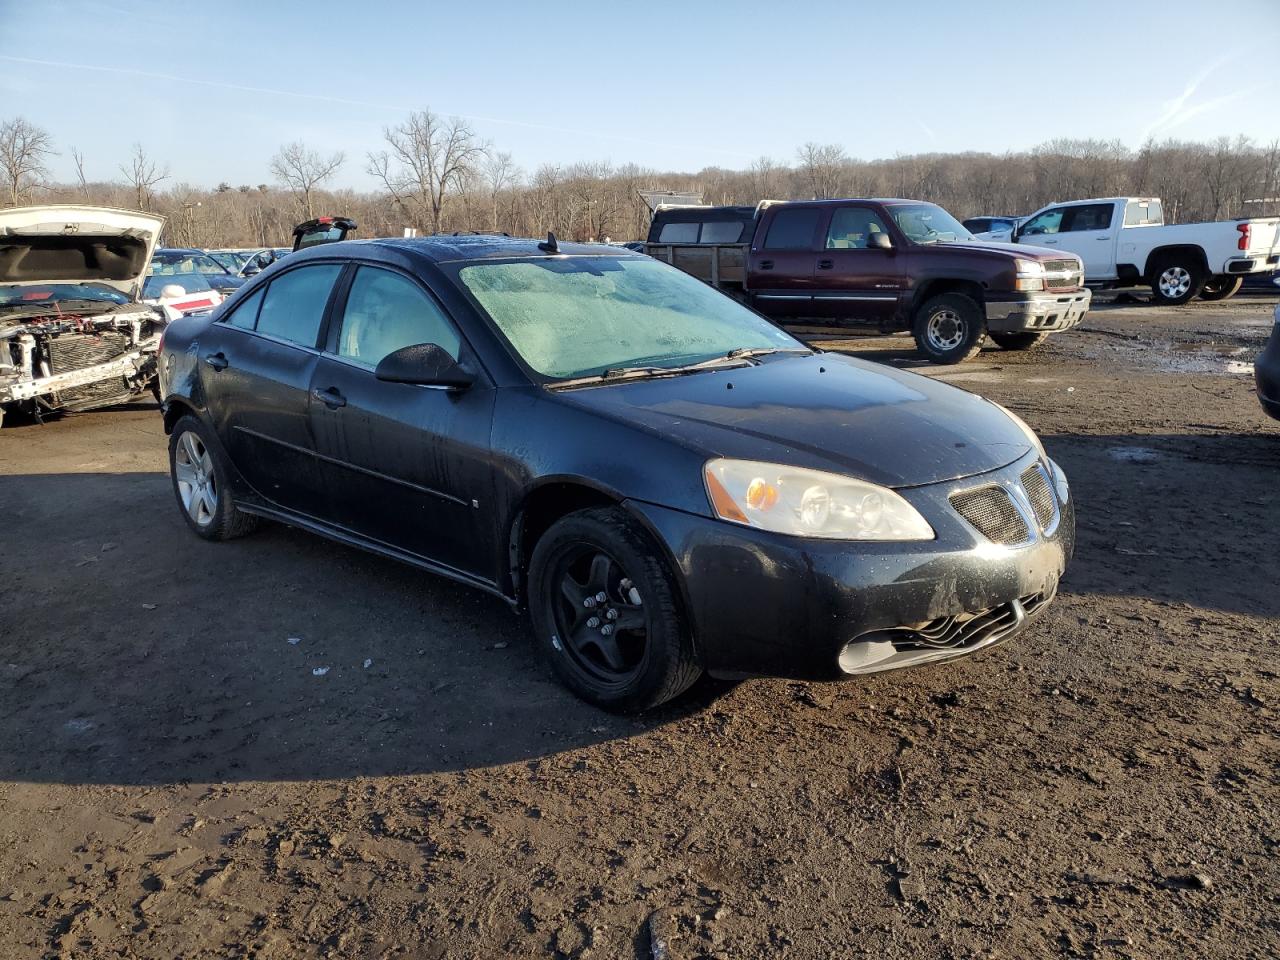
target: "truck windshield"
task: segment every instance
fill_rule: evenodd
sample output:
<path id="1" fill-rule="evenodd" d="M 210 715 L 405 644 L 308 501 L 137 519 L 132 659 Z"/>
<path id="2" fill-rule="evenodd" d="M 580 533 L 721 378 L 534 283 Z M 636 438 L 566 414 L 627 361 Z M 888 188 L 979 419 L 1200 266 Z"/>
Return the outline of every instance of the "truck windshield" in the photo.
<path id="1" fill-rule="evenodd" d="M 942 208 L 933 204 L 919 203 L 915 204 L 889 205 L 888 208 L 899 227 L 910 240 L 917 243 L 930 243 L 948 241 L 971 241 L 975 239 L 969 231 Z"/>
<path id="2" fill-rule="evenodd" d="M 539 374 L 559 380 L 597 375 L 609 369 L 635 366 L 676 367 L 727 355 L 731 351 L 809 351 L 804 345 L 726 296 L 681 271 L 647 258 L 576 257 L 561 259 L 490 262 L 461 267 L 457 275 L 518 354 Z"/>

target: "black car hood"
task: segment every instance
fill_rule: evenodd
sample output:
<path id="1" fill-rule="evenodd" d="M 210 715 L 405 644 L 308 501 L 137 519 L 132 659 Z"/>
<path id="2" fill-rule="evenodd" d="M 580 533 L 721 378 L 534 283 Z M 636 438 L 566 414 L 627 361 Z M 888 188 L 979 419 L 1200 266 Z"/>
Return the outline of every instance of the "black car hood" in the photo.
<path id="1" fill-rule="evenodd" d="M 239 288 L 246 282 L 246 278 L 235 276 L 229 274 L 225 275 L 207 274 L 204 276 L 210 286 L 217 290 L 227 290 Z"/>
<path id="2" fill-rule="evenodd" d="M 961 478 L 1004 467 L 1031 449 L 1026 436 L 1000 409 L 980 397 L 925 377 L 835 354 L 802 357 L 770 358 L 755 366 L 565 390 L 556 395 L 565 402 L 666 435 L 703 454 L 770 461 L 837 472 L 889 487 L 908 487 Z"/>

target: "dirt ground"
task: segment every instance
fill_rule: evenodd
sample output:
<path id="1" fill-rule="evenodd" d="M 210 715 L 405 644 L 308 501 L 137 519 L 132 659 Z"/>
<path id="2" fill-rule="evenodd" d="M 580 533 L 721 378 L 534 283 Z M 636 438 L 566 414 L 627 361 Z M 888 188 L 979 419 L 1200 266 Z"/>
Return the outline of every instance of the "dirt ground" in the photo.
<path id="1" fill-rule="evenodd" d="M 1037 627 L 1005 647 L 954 664 L 826 686 L 771 680 L 702 685 L 676 705 L 640 720 L 608 716 L 574 700 L 534 655 L 523 622 L 493 598 L 280 526 L 229 544 L 204 544 L 185 530 L 170 492 L 160 418 L 148 404 L 0 430 L 0 957 L 698 958 L 1273 957 L 1280 955 L 1280 657 L 1280 425 L 1265 419 L 1252 392 L 1251 361 L 1267 335 L 1273 297 L 1173 309 L 1099 305 L 1080 328 L 1027 355 L 990 350 L 961 367 L 921 371 L 1005 403 L 1035 426 L 1074 484 L 1081 539 L 1060 597 Z M 914 368 L 904 339 L 822 339 L 823 345 Z"/>

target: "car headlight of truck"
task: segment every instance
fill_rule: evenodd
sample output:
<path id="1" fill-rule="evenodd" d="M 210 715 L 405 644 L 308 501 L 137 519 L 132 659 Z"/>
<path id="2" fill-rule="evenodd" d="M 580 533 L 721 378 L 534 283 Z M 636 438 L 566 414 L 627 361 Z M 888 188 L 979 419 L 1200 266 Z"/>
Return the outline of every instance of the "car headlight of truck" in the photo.
<path id="1" fill-rule="evenodd" d="M 1014 290 L 1022 292 L 1036 292 L 1045 290 L 1044 281 L 1045 268 L 1041 263 L 1022 259 L 1015 260 L 1016 273 Z"/>
<path id="2" fill-rule="evenodd" d="M 704 469 L 705 484 L 713 512 L 722 520 L 783 534 L 824 539 L 871 541 L 906 541 L 935 539 L 934 530 L 912 505 L 893 490 L 846 476 L 814 470 L 764 462 L 719 458 L 708 461 Z"/>

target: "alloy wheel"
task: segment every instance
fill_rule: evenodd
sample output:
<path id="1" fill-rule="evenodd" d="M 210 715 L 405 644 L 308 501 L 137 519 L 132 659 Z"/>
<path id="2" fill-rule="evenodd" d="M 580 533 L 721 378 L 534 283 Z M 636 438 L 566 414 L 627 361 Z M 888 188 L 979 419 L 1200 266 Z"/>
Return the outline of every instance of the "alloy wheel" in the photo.
<path id="1" fill-rule="evenodd" d="M 1186 295 L 1192 285 L 1192 277 L 1189 271 L 1180 266 L 1172 266 L 1165 269 L 1161 274 L 1158 281 L 1160 291 L 1163 296 L 1170 299 L 1176 299 Z"/>
<path id="2" fill-rule="evenodd" d="M 611 684 L 621 684 L 633 678 L 643 666 L 648 640 L 648 623 L 640 592 L 617 560 L 594 545 L 582 544 L 567 551 L 556 565 L 551 588 L 559 592 L 552 600 L 557 635 L 556 641 L 579 669 L 596 679 Z"/>
<path id="3" fill-rule="evenodd" d="M 190 518 L 197 526 L 203 528 L 213 522 L 217 510 L 218 496 L 216 480 L 211 455 L 201 438 L 193 431 L 185 431 L 178 439 L 175 452 L 174 473 L 180 499 Z"/>

